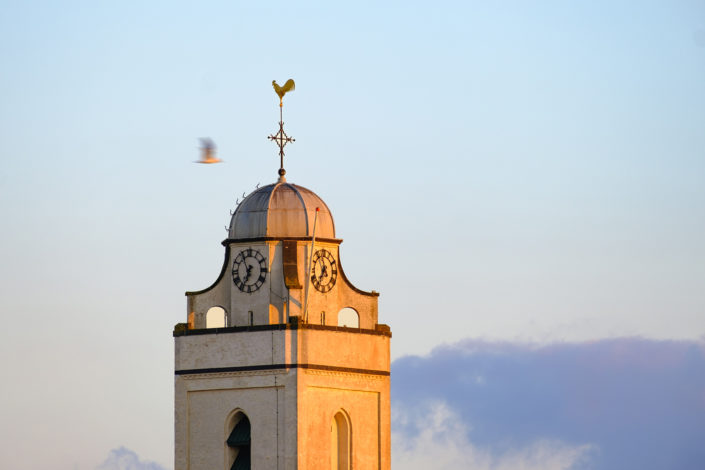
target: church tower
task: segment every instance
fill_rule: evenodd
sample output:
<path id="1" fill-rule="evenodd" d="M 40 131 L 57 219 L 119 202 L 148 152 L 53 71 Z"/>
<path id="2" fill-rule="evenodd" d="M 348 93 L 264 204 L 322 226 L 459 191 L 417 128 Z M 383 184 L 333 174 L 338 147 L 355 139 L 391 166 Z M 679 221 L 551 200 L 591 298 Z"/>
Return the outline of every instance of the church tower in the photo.
<path id="1" fill-rule="evenodd" d="M 187 294 L 187 323 L 178 324 L 175 329 L 175 470 L 274 470 L 369 469 L 390 470 L 390 328 L 378 322 L 378 293 L 356 289 L 343 272 L 333 215 L 324 201 L 312 191 L 286 181 L 283 165 L 283 146 L 292 140 L 284 132 L 281 118 L 279 132 L 271 137 L 279 146 L 282 163 L 277 182 L 257 189 L 240 202 L 231 219 L 222 269 L 212 286 Z"/>

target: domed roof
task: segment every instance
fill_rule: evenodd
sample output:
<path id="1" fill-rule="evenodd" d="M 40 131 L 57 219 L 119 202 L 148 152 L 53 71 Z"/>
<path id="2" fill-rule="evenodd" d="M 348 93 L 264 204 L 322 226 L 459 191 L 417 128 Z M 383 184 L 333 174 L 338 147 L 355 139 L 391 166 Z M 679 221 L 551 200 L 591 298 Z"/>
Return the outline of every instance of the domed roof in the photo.
<path id="1" fill-rule="evenodd" d="M 294 237 L 308 237 L 312 236 L 315 213 L 317 206 L 319 210 L 316 229 L 316 238 L 335 238 L 335 229 L 332 215 L 324 201 L 313 192 L 306 188 L 284 182 L 280 182 L 262 187 L 249 194 L 239 205 L 232 217 L 229 232 L 229 239 L 241 239 L 267 237 L 277 238 Z"/>

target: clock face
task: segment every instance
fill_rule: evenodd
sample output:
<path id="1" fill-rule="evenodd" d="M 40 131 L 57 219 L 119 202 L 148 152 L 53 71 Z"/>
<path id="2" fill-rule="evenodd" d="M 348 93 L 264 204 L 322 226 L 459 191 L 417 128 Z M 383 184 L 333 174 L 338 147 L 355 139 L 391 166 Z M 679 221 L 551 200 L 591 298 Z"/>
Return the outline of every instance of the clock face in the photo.
<path id="1" fill-rule="evenodd" d="M 266 278 L 267 268 L 266 260 L 260 252 L 254 249 L 248 248 L 240 252 L 235 258 L 233 262 L 232 275 L 234 283 L 241 292 L 251 293 L 257 291 L 263 284 Z"/>
<path id="2" fill-rule="evenodd" d="M 312 261 L 311 280 L 315 288 L 321 292 L 325 293 L 329 291 L 334 287 L 337 277 L 337 269 L 336 262 L 332 254 L 328 250 L 322 249 L 315 252 Z"/>

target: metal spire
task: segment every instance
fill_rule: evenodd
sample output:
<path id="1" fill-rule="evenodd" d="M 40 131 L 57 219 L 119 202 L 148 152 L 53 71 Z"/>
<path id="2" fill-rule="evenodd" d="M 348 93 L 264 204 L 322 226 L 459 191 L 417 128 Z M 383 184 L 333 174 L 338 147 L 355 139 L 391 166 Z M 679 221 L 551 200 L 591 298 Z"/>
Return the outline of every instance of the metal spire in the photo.
<path id="1" fill-rule="evenodd" d="M 280 166 L 278 173 L 280 177 L 278 181 L 282 182 L 286 181 L 284 176 L 286 173 L 283 163 L 284 154 L 284 148 L 286 144 L 295 142 L 295 139 L 287 135 L 284 130 L 283 115 L 283 96 L 289 91 L 294 90 L 294 81 L 290 78 L 282 88 L 274 80 L 272 83 L 276 93 L 280 98 L 280 114 L 279 129 L 277 133 L 273 135 L 269 135 L 268 139 L 273 141 L 279 146 Z"/>

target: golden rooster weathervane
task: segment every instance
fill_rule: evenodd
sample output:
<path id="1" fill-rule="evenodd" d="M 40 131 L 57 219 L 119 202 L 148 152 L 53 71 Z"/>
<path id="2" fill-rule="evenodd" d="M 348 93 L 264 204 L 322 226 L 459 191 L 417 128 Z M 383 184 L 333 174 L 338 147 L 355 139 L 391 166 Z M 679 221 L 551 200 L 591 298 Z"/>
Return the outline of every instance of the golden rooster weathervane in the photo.
<path id="1" fill-rule="evenodd" d="M 280 100 L 280 116 L 279 129 L 276 134 L 268 136 L 268 139 L 274 141 L 279 146 L 280 168 L 278 173 L 280 176 L 280 181 L 286 181 L 284 176 L 286 172 L 283 166 L 284 148 L 287 143 L 295 142 L 294 138 L 288 136 L 284 131 L 282 114 L 283 104 L 283 98 L 286 93 L 295 89 L 295 84 L 293 79 L 289 79 L 282 87 L 278 85 L 274 79 L 272 82 L 273 87 Z"/>

